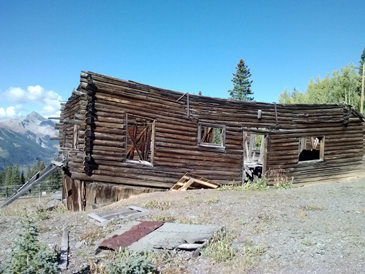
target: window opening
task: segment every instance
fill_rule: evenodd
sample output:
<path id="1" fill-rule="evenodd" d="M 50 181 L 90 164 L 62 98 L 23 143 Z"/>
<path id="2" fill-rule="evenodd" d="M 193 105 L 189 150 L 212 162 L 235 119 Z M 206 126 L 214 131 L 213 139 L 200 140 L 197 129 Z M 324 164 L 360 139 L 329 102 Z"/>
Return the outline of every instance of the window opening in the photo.
<path id="1" fill-rule="evenodd" d="M 299 141 L 299 162 L 305 161 L 318 160 L 323 160 L 324 158 L 324 137 L 301 137 Z"/>
<path id="2" fill-rule="evenodd" d="M 244 163 L 245 181 L 255 181 L 256 179 L 261 177 L 263 170 L 263 164 L 265 153 L 265 141 L 266 135 L 255 133 L 244 132 L 244 145 L 243 143 L 244 149 Z"/>
<path id="3" fill-rule="evenodd" d="M 216 125 L 199 125 L 198 134 L 198 145 L 202 146 L 211 147 L 224 147 L 225 143 L 225 128 L 224 126 Z"/>
<path id="4" fill-rule="evenodd" d="M 139 163 L 148 165 L 152 165 L 153 161 L 154 133 L 154 120 L 151 120 L 132 115 L 128 115 L 127 130 L 127 144 L 126 161 L 128 162 Z"/>

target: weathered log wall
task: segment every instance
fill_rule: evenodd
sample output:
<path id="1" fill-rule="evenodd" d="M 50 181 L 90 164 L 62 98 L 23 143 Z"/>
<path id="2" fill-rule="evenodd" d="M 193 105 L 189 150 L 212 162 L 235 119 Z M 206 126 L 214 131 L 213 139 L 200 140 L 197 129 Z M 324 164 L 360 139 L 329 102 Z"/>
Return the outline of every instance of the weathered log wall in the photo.
<path id="1" fill-rule="evenodd" d="M 94 182 L 120 184 L 124 186 L 148 187 L 158 189 L 170 188 L 185 172 L 191 172 L 221 183 L 242 182 L 243 152 L 243 132 L 259 130 L 267 135 L 267 154 L 265 158 L 265 170 L 283 169 L 288 177 L 294 177 L 295 182 L 307 182 L 313 180 L 323 180 L 333 176 L 345 176 L 346 172 L 361 170 L 365 145 L 363 121 L 352 114 L 348 106 L 331 104 L 305 105 L 281 105 L 252 102 L 242 102 L 185 94 L 88 72 L 82 72 L 79 89 L 69 100 L 62 111 L 63 119 L 78 120 L 77 149 L 73 144 L 75 128 L 74 124 L 63 124 L 61 146 L 71 149 L 69 166 L 72 179 L 90 184 Z M 153 121 L 153 133 L 151 137 L 150 160 L 145 164 L 126 160 L 127 151 L 135 141 L 128 127 L 128 116 Z M 324 159 L 299 162 L 299 139 L 306 136 L 311 137 L 324 137 Z M 199 125 L 207 125 L 224 128 L 224 146 L 204 146 L 199 144 L 198 135 Z M 262 111 L 258 119 L 258 110 Z"/>

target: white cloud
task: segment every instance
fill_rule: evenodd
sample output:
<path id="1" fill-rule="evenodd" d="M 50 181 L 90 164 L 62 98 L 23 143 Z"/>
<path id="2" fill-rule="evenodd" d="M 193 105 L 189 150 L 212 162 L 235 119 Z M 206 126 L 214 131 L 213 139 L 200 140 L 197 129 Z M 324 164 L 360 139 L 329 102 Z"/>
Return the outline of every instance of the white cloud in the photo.
<path id="1" fill-rule="evenodd" d="M 53 91 L 48 91 L 38 85 L 36 86 L 28 86 L 26 91 L 18 87 L 11 87 L 6 91 L 5 96 L 8 101 L 16 103 L 35 103 L 43 107 L 40 114 L 46 117 L 60 114 L 60 101 L 63 99 L 60 95 Z M 0 118 L 2 113 L 0 109 Z"/>
<path id="2" fill-rule="evenodd" d="M 5 109 L 4 108 L 0 108 L 0 118 L 10 118 L 21 117 L 20 112 L 17 112 L 17 105 L 16 107 L 12 106 L 9 107 Z"/>

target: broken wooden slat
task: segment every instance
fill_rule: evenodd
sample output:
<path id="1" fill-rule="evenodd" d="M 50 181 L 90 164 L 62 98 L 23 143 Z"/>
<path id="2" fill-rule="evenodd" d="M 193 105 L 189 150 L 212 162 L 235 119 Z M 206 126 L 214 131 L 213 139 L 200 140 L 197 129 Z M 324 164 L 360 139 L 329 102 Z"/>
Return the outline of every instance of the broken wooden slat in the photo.
<path id="1" fill-rule="evenodd" d="M 189 189 L 210 188 L 217 188 L 221 186 L 221 184 L 219 184 L 205 178 L 192 174 L 186 173 L 175 185 L 169 189 L 172 190 L 177 190 L 184 191 Z"/>

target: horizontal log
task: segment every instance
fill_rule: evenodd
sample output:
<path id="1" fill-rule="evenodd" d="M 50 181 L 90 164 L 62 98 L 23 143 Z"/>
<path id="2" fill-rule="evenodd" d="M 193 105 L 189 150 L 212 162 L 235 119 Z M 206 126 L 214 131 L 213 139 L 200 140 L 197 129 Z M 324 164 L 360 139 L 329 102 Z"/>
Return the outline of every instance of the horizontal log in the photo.
<path id="1" fill-rule="evenodd" d="M 170 188 L 172 185 L 172 183 L 167 183 L 150 181 L 146 180 L 147 181 L 129 179 L 103 175 L 96 175 L 88 176 L 84 174 L 80 173 L 72 173 L 71 178 L 75 180 L 92 181 L 104 182 L 121 184 L 125 185 L 144 186 L 149 187 L 166 188 Z"/>

